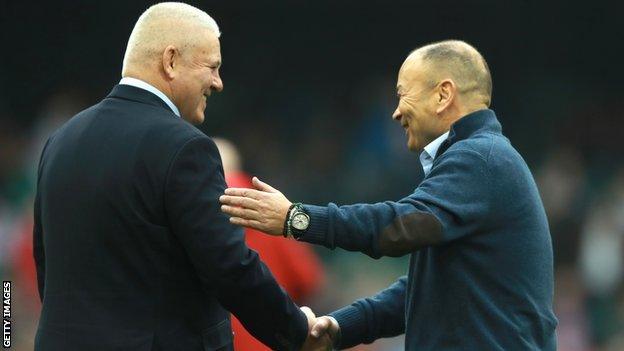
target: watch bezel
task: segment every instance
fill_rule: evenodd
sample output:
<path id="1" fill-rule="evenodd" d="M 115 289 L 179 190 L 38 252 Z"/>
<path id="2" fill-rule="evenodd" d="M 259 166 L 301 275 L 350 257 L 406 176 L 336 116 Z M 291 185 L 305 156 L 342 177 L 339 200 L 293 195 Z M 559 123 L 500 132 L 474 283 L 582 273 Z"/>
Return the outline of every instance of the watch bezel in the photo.
<path id="1" fill-rule="evenodd" d="M 310 223 L 310 216 L 306 213 L 302 211 L 297 211 L 297 212 L 293 214 L 291 222 L 291 224 L 294 229 L 302 231 L 307 229 L 309 227 Z M 295 218 L 299 217 L 302 216 L 305 218 L 305 222 L 306 222 L 304 227 L 297 227 L 297 223 L 295 222 Z"/>

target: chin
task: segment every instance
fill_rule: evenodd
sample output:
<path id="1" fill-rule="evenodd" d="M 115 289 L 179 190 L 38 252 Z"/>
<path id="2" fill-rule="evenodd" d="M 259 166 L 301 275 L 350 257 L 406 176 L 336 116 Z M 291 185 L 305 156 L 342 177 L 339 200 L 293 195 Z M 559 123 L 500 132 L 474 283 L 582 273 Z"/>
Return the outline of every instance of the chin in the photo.
<path id="1" fill-rule="evenodd" d="M 418 152 L 420 149 L 419 145 L 414 141 L 413 142 L 412 138 L 409 138 L 407 142 L 407 146 L 408 150 L 414 152 Z"/>
<path id="2" fill-rule="evenodd" d="M 206 105 L 205 105 L 197 109 L 194 118 L 194 124 L 201 124 L 204 122 L 205 118 L 205 109 Z"/>
<path id="3" fill-rule="evenodd" d="M 200 114 L 194 114 L 187 117 L 185 117 L 183 116 L 186 121 L 194 125 L 198 125 L 203 123 L 204 121 L 204 114 L 202 113 Z"/>
<path id="4" fill-rule="evenodd" d="M 196 118 L 194 120 L 193 124 L 198 125 L 203 123 L 205 118 L 204 115 L 205 114 L 200 114 L 202 115 L 196 116 Z"/>

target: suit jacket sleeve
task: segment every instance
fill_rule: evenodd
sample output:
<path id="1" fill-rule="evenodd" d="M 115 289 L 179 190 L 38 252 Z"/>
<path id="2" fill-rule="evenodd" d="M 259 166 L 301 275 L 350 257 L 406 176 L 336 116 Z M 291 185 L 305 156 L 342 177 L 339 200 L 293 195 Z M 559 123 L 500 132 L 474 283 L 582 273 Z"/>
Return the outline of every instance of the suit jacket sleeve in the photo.
<path id="1" fill-rule="evenodd" d="M 327 207 L 306 205 L 305 207 L 311 218 L 309 227 L 300 240 L 323 245 L 329 248 L 339 247 L 352 251 L 359 251 L 375 258 L 383 256 L 400 256 L 412 253 L 423 247 L 445 243 L 473 233 L 481 226 L 488 215 L 491 205 L 491 186 L 486 162 L 478 153 L 468 150 L 445 152 L 434 166 L 429 174 L 412 194 L 405 198 L 396 202 L 389 201 L 373 204 L 358 204 L 339 207 L 331 202 Z"/>
<path id="2" fill-rule="evenodd" d="M 242 229 L 229 224 L 229 217 L 220 211 L 219 196 L 224 193 L 225 183 L 219 153 L 214 143 L 208 137 L 202 136 L 190 140 L 180 149 L 171 164 L 166 184 L 165 203 L 168 218 L 174 234 L 178 236 L 192 261 L 203 284 L 210 289 L 216 288 L 219 302 L 237 317 L 253 335 L 275 350 L 298 349 L 305 339 L 308 329 L 306 317 L 279 286 L 266 266 L 261 262 L 257 253 L 249 249 L 245 243 Z"/>
<path id="3" fill-rule="evenodd" d="M 406 285 L 407 277 L 403 276 L 397 280 L 394 284 L 374 296 L 358 300 L 354 303 L 329 314 L 338 321 L 340 328 L 340 339 L 337 346 L 341 349 L 349 348 L 362 343 L 370 343 L 379 338 L 396 336 L 405 333 L 405 303 Z"/>
<path id="4" fill-rule="evenodd" d="M 42 303 L 44 298 L 45 276 L 45 255 L 43 241 L 43 229 L 41 221 L 40 190 L 39 184 L 44 160 L 44 153 L 52 137 L 50 137 L 44 146 L 41 155 L 38 167 L 37 178 L 37 187 L 33 210 L 34 219 L 33 234 L 33 252 L 35 263 L 39 296 Z"/>
<path id="5" fill-rule="evenodd" d="M 44 294 L 45 272 L 45 255 L 43 245 L 43 233 L 41 223 L 40 205 L 39 194 L 37 193 L 35 198 L 34 207 L 33 247 L 33 251 L 35 262 L 39 296 L 42 303 L 43 302 Z"/>

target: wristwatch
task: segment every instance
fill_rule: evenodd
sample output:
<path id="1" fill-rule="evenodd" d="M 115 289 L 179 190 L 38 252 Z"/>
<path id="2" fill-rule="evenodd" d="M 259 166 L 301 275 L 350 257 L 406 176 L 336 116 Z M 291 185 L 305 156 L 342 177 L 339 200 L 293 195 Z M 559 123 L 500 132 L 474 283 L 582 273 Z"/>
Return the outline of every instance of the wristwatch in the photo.
<path id="1" fill-rule="evenodd" d="M 310 217 L 305 211 L 301 203 L 294 203 L 289 210 L 287 216 L 286 227 L 286 231 L 285 236 L 291 236 L 298 239 L 303 235 L 308 228 L 310 223 Z"/>

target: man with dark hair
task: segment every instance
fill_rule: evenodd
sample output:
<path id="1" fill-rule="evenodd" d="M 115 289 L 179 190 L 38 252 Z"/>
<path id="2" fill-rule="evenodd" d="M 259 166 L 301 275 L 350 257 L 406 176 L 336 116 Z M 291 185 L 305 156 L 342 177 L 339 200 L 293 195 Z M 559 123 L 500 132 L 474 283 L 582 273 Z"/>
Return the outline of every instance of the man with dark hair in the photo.
<path id="1" fill-rule="evenodd" d="M 340 206 L 331 203 L 326 206 L 293 204 L 280 192 L 254 177 L 254 189 L 227 189 L 221 199 L 223 211 L 233 216 L 229 221 L 275 235 L 290 236 L 303 241 L 365 253 L 371 257 L 411 255 L 409 273 L 387 289 L 372 297 L 359 300 L 318 320 L 312 330 L 313 335 L 331 335 L 336 347 L 343 348 L 405 333 L 405 350 L 556 350 L 555 329 L 557 322 L 552 310 L 553 288 L 553 253 L 545 212 L 533 178 L 527 165 L 502 132 L 501 126 L 494 112 L 488 108 L 491 100 L 491 80 L 488 65 L 476 49 L 462 41 L 445 41 L 421 47 L 410 54 L 399 71 L 397 84 L 398 106 L 392 117 L 405 129 L 408 149 L 419 152 L 425 176 L 413 193 L 398 201 Z"/>

